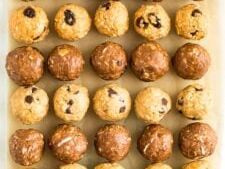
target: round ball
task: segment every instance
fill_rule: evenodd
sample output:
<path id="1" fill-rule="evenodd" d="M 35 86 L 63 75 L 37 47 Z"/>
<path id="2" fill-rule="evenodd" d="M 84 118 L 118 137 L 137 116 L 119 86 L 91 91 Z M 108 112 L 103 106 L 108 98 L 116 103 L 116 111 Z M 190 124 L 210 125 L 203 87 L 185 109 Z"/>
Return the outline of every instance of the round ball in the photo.
<path id="1" fill-rule="evenodd" d="M 176 30 L 178 35 L 183 37 L 187 39 L 199 40 L 205 37 L 207 33 L 207 19 L 204 13 L 200 7 L 195 4 L 189 4 L 182 7 L 177 11 L 175 21 Z"/>
<path id="2" fill-rule="evenodd" d="M 168 165 L 163 163 L 156 163 L 154 164 L 149 165 L 146 169 L 171 169 L 173 168 Z"/>
<path id="3" fill-rule="evenodd" d="M 88 109 L 89 105 L 89 98 L 88 89 L 85 87 L 79 85 L 73 84 L 66 84 L 57 89 L 54 95 L 53 101 L 54 109 L 56 115 L 63 120 L 67 122 L 74 121 L 78 121 L 82 120 L 86 113 Z"/>
<path id="4" fill-rule="evenodd" d="M 88 168 L 84 166 L 77 163 L 72 163 L 74 164 L 68 164 L 60 166 L 59 169 L 86 169 Z"/>
<path id="5" fill-rule="evenodd" d="M 125 158 L 129 152 L 129 150 L 131 146 L 131 137 L 129 131 L 125 126 L 117 124 L 108 124 L 103 127 L 99 129 L 95 136 L 95 138 L 94 142 L 96 151 L 98 155 L 106 159 L 111 162 L 119 161 Z"/>
<path id="6" fill-rule="evenodd" d="M 161 47 L 157 42 L 153 42 L 143 43 L 136 47 L 132 54 L 131 61 L 131 67 L 136 76 L 141 80 L 148 82 L 157 80 L 166 74 L 169 70 L 169 56 L 166 50 Z"/>
<path id="7" fill-rule="evenodd" d="M 143 5 L 135 12 L 134 21 L 134 27 L 137 33 L 146 38 L 149 40 L 154 40 L 162 38 L 168 35 L 169 32 L 171 27 L 170 19 L 167 13 L 162 6 L 158 5 L 159 4 L 156 4 L 152 5 Z"/>
<path id="8" fill-rule="evenodd" d="M 217 137 L 215 132 L 208 124 L 204 123 L 196 122 L 197 123 L 192 123 L 188 125 L 181 130 L 179 134 L 179 140 L 178 138 L 179 143 L 179 147 L 181 151 L 182 154 L 187 158 L 191 159 L 195 159 L 195 160 L 210 156 L 214 151 L 217 143 Z"/>
<path id="9" fill-rule="evenodd" d="M 173 143 L 173 137 L 172 132 L 168 129 L 159 124 L 153 124 L 146 126 L 146 127 L 138 139 L 137 143 L 137 147 L 139 151 L 146 159 L 150 160 L 151 163 L 161 162 L 166 160 L 170 157 L 172 153 Z"/>
<path id="10" fill-rule="evenodd" d="M 85 135 L 81 130 L 81 129 L 73 125 L 69 124 L 62 124 L 58 126 L 57 127 L 53 134 L 50 136 L 49 141 L 49 147 L 52 151 L 55 157 L 59 160 L 65 163 L 70 164 L 71 164 L 83 158 L 84 155 L 87 150 L 88 142 L 88 141 Z"/>
<path id="11" fill-rule="evenodd" d="M 202 85 L 198 84 L 192 84 L 194 85 L 189 85 L 186 87 L 178 94 L 176 102 L 176 106 L 177 110 L 181 113 L 186 117 L 194 120 L 198 120 L 203 119 L 203 117 L 207 114 L 209 109 L 211 105 L 211 101 L 212 101 L 209 93 Z"/>
<path id="12" fill-rule="evenodd" d="M 124 88 L 123 88 L 116 84 L 109 84 L 111 85 L 107 85 L 97 90 L 94 96 L 93 101 L 93 108 L 95 112 L 102 120 L 111 121 L 115 121 L 122 120 L 128 117 L 131 107 L 131 99 L 128 91 Z"/>
<path id="13" fill-rule="evenodd" d="M 97 167 L 96 165 L 94 169 L 124 169 L 124 167 L 117 163 L 101 163 L 103 164 L 98 164 Z"/>
<path id="14" fill-rule="evenodd" d="M 80 39 L 86 36 L 88 33 L 91 27 L 91 19 L 88 13 L 85 8 L 82 7 L 75 4 L 70 3 L 70 4 L 63 5 L 58 11 L 55 17 L 54 22 L 55 29 L 58 34 L 61 38 L 66 40 L 73 41 Z"/>
<path id="15" fill-rule="evenodd" d="M 10 154 L 13 160 L 17 163 L 24 166 L 30 166 L 40 161 L 43 154 L 44 148 L 44 136 L 40 131 L 33 129 L 17 129 L 10 138 L 9 142 L 9 146 Z"/>
<path id="16" fill-rule="evenodd" d="M 32 43 L 41 41 L 45 39 L 49 32 L 49 22 L 47 16 L 45 12 L 42 8 L 36 6 L 30 5 L 28 6 L 24 6 L 17 9 L 13 12 L 10 18 L 9 24 L 9 28 L 12 36 L 16 41 L 27 44 L 32 44 Z"/>
<path id="17" fill-rule="evenodd" d="M 10 99 L 10 109 L 13 115 L 24 124 L 30 125 L 39 122 L 47 115 L 49 107 L 49 99 L 47 93 L 42 89 L 36 86 L 31 86 L 29 87 L 19 87 L 12 95 Z"/>
<path id="18" fill-rule="evenodd" d="M 103 1 L 98 8 L 95 14 L 94 22 L 96 27 L 99 32 L 106 35 L 111 37 L 120 36 L 127 32 L 129 28 L 129 18 L 128 11 L 124 4 L 120 1 L 108 0 L 104 1 Z"/>
<path id="19" fill-rule="evenodd" d="M 196 161 L 194 161 L 186 164 L 181 168 L 183 169 L 211 169 L 211 168 L 210 164 L 206 161 L 200 160 Z"/>
<path id="20" fill-rule="evenodd" d="M 176 52 L 174 57 L 173 58 L 172 63 L 173 61 L 173 66 L 177 74 L 184 79 L 190 79 L 195 80 L 199 79 L 204 76 L 206 72 L 207 72 L 210 65 L 211 60 L 209 55 L 207 51 L 201 46 L 197 44 L 189 43 L 187 43 L 180 47 Z"/>
<path id="21" fill-rule="evenodd" d="M 81 53 L 79 49 L 73 46 L 67 44 L 63 44 L 55 47 L 50 54 L 48 60 L 48 68 L 50 72 L 52 75 L 53 76 L 59 80 L 65 81 L 69 81 L 77 79 L 80 75 L 84 68 L 84 64 L 85 62 Z"/>
<path id="22" fill-rule="evenodd" d="M 122 46 L 116 43 L 107 41 L 109 42 L 107 42 L 103 43 L 95 48 L 92 53 L 91 56 L 91 64 L 93 68 L 98 75 L 100 77 L 105 80 L 115 80 L 119 78 L 125 71 L 127 67 L 128 61 L 126 53 Z"/>
<path id="23" fill-rule="evenodd" d="M 38 82 L 43 75 L 44 71 L 44 58 L 38 49 L 32 47 L 28 47 L 24 46 L 25 47 L 20 47 L 15 49 L 8 54 L 6 60 L 6 68 L 8 75 L 13 81 L 19 85 L 23 85 L 28 86 Z"/>
<path id="24" fill-rule="evenodd" d="M 147 87 L 147 88 L 142 89 L 136 96 L 134 104 L 135 110 L 137 117 L 143 120 L 147 123 L 157 123 L 171 110 L 172 102 L 170 96 L 166 93 L 160 89 L 158 88 L 151 87 Z"/>

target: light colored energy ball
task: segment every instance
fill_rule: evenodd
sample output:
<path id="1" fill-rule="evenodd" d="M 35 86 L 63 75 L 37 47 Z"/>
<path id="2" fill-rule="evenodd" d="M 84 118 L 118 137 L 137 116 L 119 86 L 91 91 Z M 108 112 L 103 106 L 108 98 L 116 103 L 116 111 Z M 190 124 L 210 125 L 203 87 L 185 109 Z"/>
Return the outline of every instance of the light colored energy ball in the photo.
<path id="1" fill-rule="evenodd" d="M 186 164 L 181 168 L 183 169 L 213 169 L 211 165 L 210 165 L 208 161 L 202 160 L 197 160 L 199 161 L 194 161 Z"/>
<path id="2" fill-rule="evenodd" d="M 117 163 L 104 163 L 100 164 L 94 167 L 96 168 L 93 169 L 126 169 L 124 167 Z"/>
<path id="3" fill-rule="evenodd" d="M 75 164 L 69 164 L 60 166 L 59 169 L 86 169 L 88 168 L 84 166 L 77 163 L 73 163 Z"/>
<path id="4" fill-rule="evenodd" d="M 156 164 L 151 164 L 145 169 L 171 169 L 173 168 L 168 165 L 163 163 L 154 163 Z"/>

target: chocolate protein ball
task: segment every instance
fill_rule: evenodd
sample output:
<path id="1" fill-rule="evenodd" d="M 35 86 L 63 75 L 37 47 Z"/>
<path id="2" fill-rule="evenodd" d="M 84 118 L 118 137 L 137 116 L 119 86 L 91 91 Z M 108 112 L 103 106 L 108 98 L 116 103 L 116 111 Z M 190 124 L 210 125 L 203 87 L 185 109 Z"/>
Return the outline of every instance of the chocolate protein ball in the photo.
<path id="1" fill-rule="evenodd" d="M 70 164 L 75 162 L 83 158 L 84 153 L 87 151 L 88 141 L 86 137 L 82 131 L 81 130 L 81 129 L 73 125 L 69 124 L 60 124 L 62 125 L 58 125 L 56 129 L 49 139 L 49 146 L 53 153 L 56 158 L 61 161 L 65 163 L 69 163 Z"/>
<path id="2" fill-rule="evenodd" d="M 98 132 L 96 133 L 94 142 L 96 151 L 98 155 L 106 159 L 111 162 L 119 161 L 125 158 L 129 152 L 129 151 L 131 144 L 131 138 L 129 130 L 124 126 L 123 125 L 115 124 L 107 124 L 98 130 Z"/>
<path id="3" fill-rule="evenodd" d="M 77 79 L 80 75 L 80 74 L 83 70 L 84 64 L 85 62 L 82 55 L 80 50 L 72 45 L 64 44 L 55 47 L 50 54 L 48 60 L 48 68 L 50 72 L 53 76 L 59 80 L 65 81 L 69 81 Z"/>
<path id="4" fill-rule="evenodd" d="M 139 151 L 146 159 L 150 160 L 151 163 L 161 162 L 166 160 L 170 157 L 172 153 L 173 143 L 173 136 L 172 132 L 168 129 L 159 124 L 151 124 L 147 126 L 146 127 L 138 139 L 137 143 L 137 147 Z"/>
<path id="5" fill-rule="evenodd" d="M 35 129 L 17 129 L 10 138 L 9 142 L 9 146 L 10 154 L 13 160 L 17 163 L 24 166 L 29 166 L 36 163 L 40 161 L 43 153 L 44 147 L 44 135 L 39 131 Z"/>
<path id="6" fill-rule="evenodd" d="M 199 159 L 210 156 L 214 152 L 217 142 L 217 137 L 215 132 L 208 124 L 204 123 L 196 122 L 197 123 L 192 123 L 188 125 L 181 130 L 179 134 L 179 138 L 178 140 L 180 149 L 182 154 L 187 158 L 196 160 Z"/>
<path id="7" fill-rule="evenodd" d="M 28 46 L 23 46 L 25 47 L 20 47 L 15 49 L 8 54 L 6 60 L 6 68 L 8 75 L 13 81 L 19 85 L 23 85 L 26 86 L 31 85 L 39 81 L 42 76 L 43 76 L 44 70 L 44 58 L 38 49 Z"/>
<path id="8" fill-rule="evenodd" d="M 110 41 L 103 43 L 95 48 L 92 53 L 91 56 L 91 64 L 93 68 L 98 75 L 100 77 L 105 80 L 114 80 L 119 78 L 125 71 L 128 63 L 127 56 L 125 51 L 121 45 L 113 42 L 108 42 Z"/>
<path id="9" fill-rule="evenodd" d="M 160 46 L 161 45 L 154 41 L 150 41 L 152 42 L 147 42 L 143 43 L 136 47 L 132 54 L 131 61 L 131 67 L 136 76 L 141 80 L 149 82 L 150 81 L 154 81 L 160 78 L 164 75 L 169 71 L 169 57 L 167 51 Z"/>
<path id="10" fill-rule="evenodd" d="M 176 51 L 175 55 L 172 60 L 173 66 L 177 74 L 181 77 L 185 79 L 190 79 L 195 80 L 199 79 L 204 76 L 206 72 L 207 72 L 210 65 L 211 60 L 209 55 L 207 51 L 201 46 L 197 44 L 189 43 L 187 43 L 182 46 Z"/>

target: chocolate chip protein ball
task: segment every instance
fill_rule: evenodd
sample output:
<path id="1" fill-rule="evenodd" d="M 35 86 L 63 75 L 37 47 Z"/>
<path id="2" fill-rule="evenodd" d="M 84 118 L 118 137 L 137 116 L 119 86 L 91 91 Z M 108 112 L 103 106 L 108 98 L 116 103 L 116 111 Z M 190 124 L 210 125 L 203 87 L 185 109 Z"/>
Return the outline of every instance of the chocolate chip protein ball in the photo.
<path id="1" fill-rule="evenodd" d="M 124 169 L 124 167 L 117 163 L 104 163 L 100 164 L 94 167 L 96 168 L 93 169 Z"/>
<path id="2" fill-rule="evenodd" d="M 42 157 L 44 149 L 44 135 L 39 131 L 35 129 L 17 129 L 10 138 L 9 142 L 9 146 L 10 154 L 13 160 L 17 163 L 24 166 L 30 166 L 40 161 Z"/>
<path id="3" fill-rule="evenodd" d="M 175 22 L 176 30 L 177 34 L 182 37 L 187 38 L 185 39 L 199 40 L 203 38 L 207 35 L 207 19 L 203 11 L 200 7 L 195 4 L 189 4 L 182 7 L 177 11 L 176 16 Z"/>
<path id="4" fill-rule="evenodd" d="M 75 164 L 69 164 L 60 166 L 59 169 L 86 169 L 88 168 L 84 166 L 77 163 L 73 163 Z"/>
<path id="5" fill-rule="evenodd" d="M 49 107 L 49 99 L 47 93 L 42 89 L 36 86 L 32 86 L 28 87 L 19 87 L 12 95 L 10 99 L 10 109 L 12 114 L 21 122 L 28 125 L 37 123 L 39 122 L 47 115 Z"/>
<path id="6" fill-rule="evenodd" d="M 158 88 L 152 87 L 147 87 L 139 91 L 139 92 L 136 97 L 134 103 L 135 110 L 137 117 L 143 120 L 147 123 L 157 123 L 171 110 L 172 102 L 170 96 L 165 92 Z"/>
<path id="7" fill-rule="evenodd" d="M 179 138 L 178 140 L 180 149 L 182 154 L 187 158 L 197 160 L 206 157 L 210 156 L 214 152 L 217 142 L 217 137 L 215 132 L 208 124 L 204 123 L 196 122 L 197 123 L 192 123 L 188 125 L 181 130 L 179 134 Z"/>
<path id="8" fill-rule="evenodd" d="M 44 70 L 44 58 L 38 49 L 32 47 L 26 46 L 22 47 L 20 47 L 15 49 L 8 54 L 6 60 L 6 68 L 8 75 L 11 79 L 12 80 L 19 85 L 29 86 L 39 81 L 42 76 L 43 76 Z"/>
<path id="9" fill-rule="evenodd" d="M 132 54 L 131 61 L 131 67 L 136 76 L 141 80 L 148 82 L 157 80 L 166 74 L 169 70 L 169 56 L 166 50 L 161 47 L 157 42 L 152 41 L 150 42 L 142 43 L 136 47 Z"/>
<path id="10" fill-rule="evenodd" d="M 177 50 L 174 57 L 173 56 L 172 63 L 174 68 L 177 74 L 184 79 L 188 79 L 195 80 L 199 79 L 205 75 L 211 63 L 211 59 L 206 49 L 205 49 L 201 46 L 197 44 L 190 43 L 186 43 Z"/>
<path id="11" fill-rule="evenodd" d="M 86 36 L 88 33 L 91 27 L 91 19 L 86 9 L 82 7 L 75 4 L 70 3 L 70 4 L 63 5 L 58 11 L 55 17 L 54 22 L 55 29 L 59 36 L 60 37 L 63 39 L 70 41 L 74 41 L 82 38 Z"/>
<path id="12" fill-rule="evenodd" d="M 125 158 L 129 152 L 129 150 L 131 146 L 131 136 L 129 131 L 125 126 L 117 124 L 107 124 L 98 130 L 98 132 L 96 133 L 94 142 L 96 151 L 98 155 L 106 159 L 111 162 L 119 161 Z"/>
<path id="13" fill-rule="evenodd" d="M 171 169 L 173 168 L 168 165 L 163 163 L 156 163 L 154 164 L 149 165 L 146 169 Z"/>
<path id="14" fill-rule="evenodd" d="M 108 41 L 108 42 L 103 43 L 95 48 L 92 53 L 91 56 L 91 64 L 93 68 L 98 75 L 100 77 L 105 80 L 115 80 L 119 78 L 125 71 L 127 67 L 128 63 L 128 59 L 125 51 L 121 45 L 113 42 Z"/>
<path id="15" fill-rule="evenodd" d="M 85 87 L 80 85 L 72 84 L 66 84 L 57 89 L 54 95 L 53 101 L 54 109 L 56 115 L 63 120 L 67 122 L 74 121 L 79 121 L 83 119 L 88 109 L 89 105 L 89 98 L 88 89 Z"/>
<path id="16" fill-rule="evenodd" d="M 138 139 L 137 143 L 137 147 L 142 156 L 149 160 L 150 160 L 151 163 L 155 163 L 164 161 L 166 160 L 170 157 L 172 153 L 173 143 L 173 137 L 172 132 L 168 129 L 159 124 L 151 124 L 147 126 L 146 127 Z"/>
<path id="17" fill-rule="evenodd" d="M 48 35 L 49 31 L 49 22 L 46 14 L 44 10 L 41 8 L 37 6 L 30 5 L 28 6 L 24 6 L 19 8 L 14 11 L 10 17 L 9 26 L 10 31 L 12 36 L 16 41 L 27 44 L 30 44 L 44 40 L 47 35 Z"/>
<path id="18" fill-rule="evenodd" d="M 111 121 L 117 121 L 125 119 L 128 117 L 131 107 L 131 98 L 128 91 L 120 86 L 116 84 L 109 84 L 111 85 L 107 85 L 97 90 L 94 96 L 93 101 L 93 108 L 95 112 L 102 120 Z"/>
<path id="19" fill-rule="evenodd" d="M 82 54 L 80 50 L 74 46 L 66 44 L 64 44 L 55 47 L 50 54 L 48 60 L 48 68 L 53 77 L 54 77 L 59 80 L 65 81 L 69 81 L 77 79 L 80 75 L 81 72 L 83 71 L 85 62 L 83 58 Z"/>
<path id="20" fill-rule="evenodd" d="M 56 127 L 56 129 L 49 139 L 49 147 L 52 151 L 55 157 L 59 160 L 65 163 L 70 164 L 71 164 L 83 158 L 85 152 L 87 151 L 88 141 L 81 129 L 73 125 L 69 124 L 61 124 Z"/>
<path id="21" fill-rule="evenodd" d="M 135 12 L 134 21 L 134 27 L 137 33 L 149 40 L 154 40 L 162 38 L 166 36 L 167 36 L 170 31 L 171 26 L 170 19 L 167 13 L 162 6 L 161 6 L 157 4 L 152 4 L 154 5 L 143 5 Z"/>
<path id="22" fill-rule="evenodd" d="M 181 168 L 183 169 L 212 169 L 212 168 L 208 162 L 209 161 L 201 160 L 197 160 L 199 161 L 194 161 L 186 164 Z"/>
<path id="23" fill-rule="evenodd" d="M 128 11 L 124 4 L 121 1 L 117 0 L 105 0 L 103 1 L 102 1 L 95 14 L 94 22 L 96 27 L 99 32 L 105 35 L 112 37 L 120 36 L 124 34 L 128 31 L 129 27 L 129 18 Z"/>
<path id="24" fill-rule="evenodd" d="M 181 113 L 186 117 L 195 120 L 200 120 L 208 113 L 210 106 L 211 108 L 211 103 L 212 101 L 208 90 L 203 87 L 202 85 L 198 84 L 192 84 L 194 85 L 189 85 L 186 87 L 178 94 L 176 102 L 176 106 L 177 110 Z"/>

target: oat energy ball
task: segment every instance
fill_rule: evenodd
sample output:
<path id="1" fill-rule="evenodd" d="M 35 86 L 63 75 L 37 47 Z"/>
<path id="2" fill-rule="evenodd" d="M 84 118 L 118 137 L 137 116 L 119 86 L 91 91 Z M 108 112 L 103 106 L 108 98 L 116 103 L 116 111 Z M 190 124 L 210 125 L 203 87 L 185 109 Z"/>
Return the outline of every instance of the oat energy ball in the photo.
<path id="1" fill-rule="evenodd" d="M 13 160 L 17 163 L 24 166 L 30 166 L 40 161 L 44 150 L 44 135 L 39 131 L 35 129 L 17 129 L 10 138 L 9 142 L 9 146 L 10 154 Z"/>
<path id="2" fill-rule="evenodd" d="M 184 79 L 188 79 L 195 80 L 199 79 L 205 75 L 208 70 L 209 67 L 211 62 L 211 59 L 206 49 L 205 49 L 201 46 L 197 44 L 189 43 L 187 43 L 182 46 L 176 51 L 175 55 L 172 60 L 173 66 L 177 74 Z"/>
<path id="3" fill-rule="evenodd" d="M 198 120 L 203 119 L 203 117 L 208 113 L 210 106 L 211 108 L 211 103 L 212 101 L 209 93 L 202 85 L 198 84 L 192 84 L 194 85 L 189 85 L 186 87 L 178 94 L 176 102 L 176 106 L 177 110 L 181 113 L 186 117 L 194 120 Z"/>
<path id="4" fill-rule="evenodd" d="M 100 77 L 105 80 L 115 80 L 119 78 L 125 71 L 127 67 L 128 63 L 128 59 L 125 51 L 121 45 L 113 42 L 108 41 L 108 42 L 103 43 L 95 48 L 92 53 L 91 56 L 91 64 L 93 68 L 98 75 Z"/>
<path id="5" fill-rule="evenodd" d="M 178 141 L 179 143 L 179 147 L 181 151 L 182 154 L 187 158 L 197 160 L 206 157 L 210 156 L 214 152 L 217 142 L 217 137 L 215 132 L 208 124 L 204 123 L 196 122 L 197 123 L 192 123 L 183 128 L 180 132 Z"/>
<path id="6" fill-rule="evenodd" d="M 19 87 L 12 95 L 10 99 L 10 108 L 13 115 L 24 124 L 28 124 L 26 125 L 33 124 L 39 122 L 47 115 L 49 107 L 49 99 L 47 93 L 42 89 L 36 86 L 31 86 L 29 87 Z"/>
<path id="7" fill-rule="evenodd" d="M 76 47 L 71 45 L 65 44 L 63 44 L 55 47 L 50 54 L 48 60 L 48 68 L 50 72 L 56 79 L 64 81 L 69 81 L 77 79 L 80 75 L 84 68 L 85 61 L 84 60 L 80 50 Z"/>
<path id="8" fill-rule="evenodd" d="M 177 11 L 176 16 L 175 22 L 176 30 L 178 35 L 183 37 L 187 39 L 199 40 L 205 37 L 207 33 L 207 19 L 204 13 L 200 7 L 194 4 L 189 4 L 182 7 Z"/>
<path id="9" fill-rule="evenodd" d="M 161 45 L 154 41 L 143 43 L 142 43 L 136 47 L 132 54 L 131 61 L 131 67 L 136 76 L 141 80 L 148 82 L 150 81 L 154 81 L 160 78 L 166 74 L 169 70 L 169 57 L 167 51 L 160 46 Z"/>
<path id="10" fill-rule="evenodd" d="M 150 160 L 151 163 L 155 163 L 164 161 L 168 159 L 171 155 L 174 141 L 173 140 L 173 135 L 171 131 L 165 127 L 159 124 L 151 124 L 147 126 L 146 126 L 142 133 L 139 137 L 137 143 L 137 147 L 142 156 L 149 160 Z"/>
<path id="11" fill-rule="evenodd" d="M 107 85 L 97 90 L 94 96 L 93 101 L 93 108 L 95 112 L 102 120 L 111 121 L 115 121 L 122 120 L 128 117 L 131 107 L 131 98 L 128 91 L 124 88 L 123 88 L 116 84 L 109 84 L 111 85 Z"/>
<path id="12" fill-rule="evenodd" d="M 19 8 L 13 12 L 10 18 L 9 24 L 9 28 L 12 36 L 16 41 L 27 44 L 30 44 L 44 40 L 47 35 L 48 35 L 49 31 L 49 22 L 46 14 L 44 10 L 41 8 L 37 6 L 30 5 L 28 6 L 24 6 Z"/>
<path id="13" fill-rule="evenodd" d="M 201 160 L 197 160 L 199 161 L 194 161 L 186 164 L 181 168 L 183 169 L 212 169 L 209 163 L 207 162 L 209 161 Z"/>
<path id="14" fill-rule="evenodd" d="M 88 109 L 89 105 L 89 98 L 88 89 L 85 87 L 80 85 L 72 84 L 66 84 L 57 89 L 54 95 L 53 101 L 54 109 L 56 115 L 63 120 L 67 122 L 74 121 L 78 121 L 82 120 L 86 113 Z"/>
<path id="15" fill-rule="evenodd" d="M 126 33 L 129 28 L 129 18 L 128 11 L 124 4 L 121 1 L 117 0 L 104 0 L 100 5 L 97 10 L 95 14 L 94 22 L 96 27 L 99 32 L 108 36 L 113 37 L 120 36 Z"/>
<path id="16" fill-rule="evenodd" d="M 96 133 L 94 142 L 96 151 L 98 155 L 106 159 L 111 162 L 119 161 L 125 158 L 129 152 L 129 150 L 131 146 L 131 136 L 129 131 L 125 126 L 117 124 L 107 124 L 98 130 L 98 132 Z"/>
<path id="17" fill-rule="evenodd" d="M 171 169 L 173 168 L 168 165 L 163 163 L 156 163 L 154 164 L 149 165 L 146 169 Z"/>
<path id="18" fill-rule="evenodd" d="M 117 163 L 104 163 L 100 164 L 94 167 L 96 168 L 93 169 L 124 169 L 124 167 Z"/>
<path id="19" fill-rule="evenodd" d="M 68 164 L 60 166 L 59 169 L 86 169 L 88 168 L 84 166 L 77 163 L 73 163 L 75 164 Z"/>
<path id="20" fill-rule="evenodd" d="M 42 76 L 43 76 L 44 70 L 44 58 L 38 49 L 28 46 L 24 46 L 15 49 L 8 54 L 6 60 L 6 68 L 8 75 L 13 81 L 19 85 L 29 86 L 39 81 Z"/>
<path id="21" fill-rule="evenodd" d="M 152 87 L 147 87 L 139 91 L 139 92 L 136 97 L 134 103 L 135 110 L 137 117 L 143 120 L 147 123 L 157 123 L 171 110 L 172 102 L 170 96 L 165 92 L 158 88 Z"/>
<path id="22" fill-rule="evenodd" d="M 71 164 L 82 159 L 86 151 L 87 151 L 88 141 L 81 129 L 73 125 L 69 124 L 61 124 L 56 127 L 56 129 L 49 139 L 49 147 L 52 151 L 55 157 L 59 160 L 65 163 L 70 164 Z"/>
<path id="23" fill-rule="evenodd" d="M 91 19 L 88 13 L 85 8 L 82 7 L 75 4 L 70 3 L 70 4 L 63 5 L 58 11 L 55 17 L 54 22 L 55 29 L 58 34 L 61 38 L 66 40 L 73 41 L 80 39 L 87 35 L 91 27 Z"/>
<path id="24" fill-rule="evenodd" d="M 161 6 L 157 4 L 152 4 L 154 5 L 143 5 L 135 12 L 134 21 L 134 27 L 137 33 L 149 40 L 154 40 L 162 38 L 166 36 L 167 36 L 170 31 L 171 26 L 170 19 L 167 13 L 162 6 Z"/>

